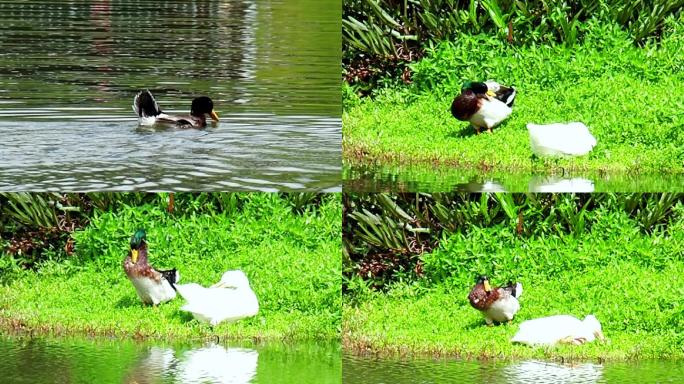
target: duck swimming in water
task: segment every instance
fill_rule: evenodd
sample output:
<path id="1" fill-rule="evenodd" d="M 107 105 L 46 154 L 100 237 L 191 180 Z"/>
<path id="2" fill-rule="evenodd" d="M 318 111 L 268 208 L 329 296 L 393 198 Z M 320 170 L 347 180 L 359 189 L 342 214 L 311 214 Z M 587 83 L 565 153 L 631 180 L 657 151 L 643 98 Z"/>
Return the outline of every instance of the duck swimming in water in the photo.
<path id="1" fill-rule="evenodd" d="M 488 276 L 480 276 L 477 280 L 476 284 L 471 290 L 468 296 L 471 306 L 478 310 L 484 315 L 487 325 L 491 325 L 495 322 L 502 323 L 511 321 L 520 308 L 518 299 L 522 293 L 522 283 L 510 283 L 506 286 L 492 288 L 487 277 Z"/>
<path id="2" fill-rule="evenodd" d="M 146 233 L 142 228 L 135 232 L 130 241 L 130 249 L 128 254 L 123 263 L 123 268 L 136 290 L 139 297 L 143 303 L 155 305 L 171 300 L 176 297 L 175 285 L 179 279 L 179 275 L 176 269 L 166 270 L 157 270 L 148 264 L 146 237 Z"/>
<path id="3" fill-rule="evenodd" d="M 451 113 L 454 118 L 463 121 L 469 121 L 478 134 L 484 128 L 491 132 L 492 128 L 504 121 L 512 112 L 512 108 L 516 95 L 516 90 L 512 87 L 505 87 L 494 81 L 489 80 L 485 82 L 476 82 L 468 81 L 464 83 L 461 90 L 461 94 L 454 99 L 451 106 Z"/>
<path id="4" fill-rule="evenodd" d="M 184 128 L 203 128 L 207 126 L 206 117 L 208 114 L 214 122 L 218 122 L 219 118 L 214 109 L 213 101 L 209 97 L 201 96 L 193 99 L 189 115 L 172 115 L 162 112 L 153 96 L 149 90 L 142 90 L 134 98 L 133 105 L 133 109 L 139 119 L 139 125 L 151 126 L 158 124 L 166 125 Z"/>

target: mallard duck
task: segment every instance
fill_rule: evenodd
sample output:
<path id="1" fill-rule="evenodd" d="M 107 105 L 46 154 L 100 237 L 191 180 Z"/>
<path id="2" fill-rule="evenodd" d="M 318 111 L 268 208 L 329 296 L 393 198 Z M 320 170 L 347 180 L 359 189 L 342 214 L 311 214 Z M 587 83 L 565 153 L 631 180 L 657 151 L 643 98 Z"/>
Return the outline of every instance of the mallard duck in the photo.
<path id="1" fill-rule="evenodd" d="M 193 99 L 190 112 L 190 115 L 170 115 L 162 112 L 149 90 L 142 90 L 134 98 L 133 105 L 133 109 L 139 118 L 139 124 L 148 126 L 157 124 L 170 125 L 185 128 L 201 128 L 206 127 L 206 115 L 209 115 L 213 121 L 219 121 L 219 117 L 213 108 L 213 102 L 209 97 L 201 96 Z"/>
<path id="2" fill-rule="evenodd" d="M 562 343 L 578 345 L 598 339 L 604 341 L 605 339 L 601 329 L 601 324 L 594 315 L 587 315 L 583 321 L 569 315 L 556 315 L 547 317 L 524 321 L 520 324 L 518 332 L 510 341 L 530 345 L 554 345 L 558 343 Z"/>
<path id="3" fill-rule="evenodd" d="M 178 292 L 187 302 L 180 310 L 190 312 L 198 320 L 209 323 L 213 326 L 223 321 L 236 321 L 240 319 L 253 316 L 257 314 L 259 306 L 255 293 L 251 290 L 247 276 L 240 270 L 226 271 L 219 282 L 208 288 L 203 287 L 196 283 L 176 285 Z"/>
<path id="4" fill-rule="evenodd" d="M 560 123 L 544 125 L 540 125 L 529 123 L 527 126 L 530 138 L 531 148 L 534 154 L 538 156 L 562 156 L 566 155 L 575 156 L 580 156 L 589 153 L 597 143 L 597 142 L 585 124 L 578 122 L 572 123 L 564 124 Z"/>
<path id="5" fill-rule="evenodd" d="M 507 286 L 492 288 L 486 276 L 479 276 L 475 285 L 471 290 L 468 296 L 469 301 L 472 307 L 482 312 L 485 318 L 487 325 L 491 325 L 495 322 L 500 323 L 511 321 L 520 308 L 518 299 L 522 293 L 522 283 L 516 283 L 514 284 L 509 282 Z"/>
<path id="6" fill-rule="evenodd" d="M 461 94 L 454 99 L 451 105 L 451 114 L 457 119 L 463 121 L 469 121 L 479 135 L 481 128 L 486 128 L 489 132 L 494 127 L 506 119 L 512 112 L 511 108 L 515 99 L 516 91 L 513 87 L 505 87 L 494 81 L 489 80 L 486 82 L 477 82 L 467 81 L 463 86 L 461 90 Z"/>
<path id="7" fill-rule="evenodd" d="M 146 232 L 142 229 L 138 229 L 131 238 L 130 243 L 130 250 L 123 263 L 123 267 L 129 279 L 133 284 L 142 302 L 146 304 L 156 305 L 173 299 L 176 295 L 175 285 L 179 280 L 179 274 L 176 269 L 166 270 L 157 270 L 148 264 L 146 237 Z"/>

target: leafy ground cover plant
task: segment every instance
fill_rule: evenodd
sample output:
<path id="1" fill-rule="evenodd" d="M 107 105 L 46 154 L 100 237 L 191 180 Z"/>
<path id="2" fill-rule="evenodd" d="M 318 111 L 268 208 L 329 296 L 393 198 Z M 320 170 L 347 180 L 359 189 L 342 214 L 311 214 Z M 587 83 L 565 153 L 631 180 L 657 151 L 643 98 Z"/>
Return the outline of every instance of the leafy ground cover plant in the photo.
<path id="1" fill-rule="evenodd" d="M 341 210 L 339 195 L 312 196 L 308 201 L 304 197 L 290 198 L 285 195 L 253 193 L 208 197 L 204 194 L 183 196 L 175 199 L 176 213 L 168 213 L 168 201 L 161 205 L 156 197 L 142 199 L 135 204 L 122 203 L 118 209 L 92 212 L 86 226 L 73 232 L 73 254 L 69 257 L 43 259 L 32 269 L 23 268 L 6 254 L 2 254 L 3 278 L 0 287 L 0 328 L 60 334 L 94 334 L 126 337 L 185 338 L 213 337 L 262 340 L 333 339 L 339 337 L 341 268 L 339 235 Z M 222 324 L 213 328 L 193 320 L 191 315 L 178 311 L 184 301 L 179 298 L 157 307 L 143 306 L 123 271 L 121 263 L 128 250 L 128 241 L 132 233 L 141 226 L 147 230 L 151 264 L 159 268 L 178 268 L 182 282 L 196 282 L 207 287 L 219 280 L 223 272 L 230 269 L 242 269 L 260 301 L 260 311 L 257 316 L 234 324 Z"/>

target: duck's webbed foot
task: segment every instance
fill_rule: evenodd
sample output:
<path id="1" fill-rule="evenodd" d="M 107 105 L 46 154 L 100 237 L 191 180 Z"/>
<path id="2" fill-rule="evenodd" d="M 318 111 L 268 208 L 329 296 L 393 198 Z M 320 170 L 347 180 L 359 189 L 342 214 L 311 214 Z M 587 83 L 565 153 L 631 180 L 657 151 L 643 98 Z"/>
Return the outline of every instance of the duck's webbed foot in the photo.
<path id="1" fill-rule="evenodd" d="M 480 133 L 480 129 L 479 127 L 475 125 L 471 125 L 474 129 L 477 135 L 481 134 Z"/>

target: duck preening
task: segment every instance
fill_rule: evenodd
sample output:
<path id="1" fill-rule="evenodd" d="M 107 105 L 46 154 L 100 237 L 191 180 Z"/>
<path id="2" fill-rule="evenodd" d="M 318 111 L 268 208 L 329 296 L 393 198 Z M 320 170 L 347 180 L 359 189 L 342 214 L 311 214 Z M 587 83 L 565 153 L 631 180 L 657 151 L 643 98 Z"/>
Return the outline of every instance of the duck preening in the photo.
<path id="1" fill-rule="evenodd" d="M 479 276 L 475 285 L 471 290 L 468 296 L 471 306 L 478 310 L 484 315 L 487 325 L 491 325 L 495 322 L 500 323 L 511 321 L 520 308 L 520 305 L 518 300 L 522 293 L 522 283 L 516 283 L 514 284 L 510 282 L 505 286 L 493 288 L 490 284 L 489 279 L 485 276 Z"/>
<path id="2" fill-rule="evenodd" d="M 162 112 L 149 90 L 142 90 L 134 98 L 133 105 L 133 109 L 138 117 L 140 125 L 152 125 L 159 124 L 187 128 L 201 128 L 206 127 L 206 116 L 209 115 L 213 121 L 219 121 L 219 117 L 214 110 L 213 102 L 209 97 L 201 96 L 193 99 L 189 115 L 172 115 Z"/>
<path id="3" fill-rule="evenodd" d="M 579 122 L 573 122 L 566 124 L 560 123 L 544 125 L 540 125 L 529 123 L 527 126 L 530 138 L 531 148 L 534 154 L 538 156 L 580 156 L 589 153 L 598 142 L 590 132 L 587 126 Z"/>
<path id="4" fill-rule="evenodd" d="M 192 313 L 197 320 L 209 323 L 213 326 L 223 321 L 236 321 L 243 318 L 254 316 L 258 313 L 259 307 L 257 297 L 250 287 L 249 281 L 246 275 L 240 270 L 226 271 L 219 282 L 208 288 L 203 287 L 195 283 L 176 285 L 178 292 L 188 303 L 180 309 Z"/>
<path id="5" fill-rule="evenodd" d="M 591 342 L 597 339 L 601 341 L 605 340 L 600 323 L 594 315 L 588 315 L 582 320 L 569 315 L 556 315 L 547 317 L 524 321 L 520 324 L 518 332 L 510 341 L 530 345 L 554 345 L 560 343 L 579 345 L 584 343 Z"/>
<path id="6" fill-rule="evenodd" d="M 166 270 L 158 270 L 152 267 L 148 263 L 148 259 L 146 239 L 146 232 L 142 229 L 138 229 L 131 238 L 129 252 L 123 263 L 123 267 L 129 279 L 133 284 L 141 301 L 146 304 L 156 305 L 173 299 L 176 295 L 175 285 L 179 280 L 179 275 L 176 269 Z"/>
<path id="7" fill-rule="evenodd" d="M 512 112 L 512 108 L 516 95 L 516 88 L 503 86 L 495 81 L 489 80 L 485 82 L 478 82 L 468 81 L 464 83 L 461 90 L 461 94 L 455 97 L 451 105 L 451 114 L 457 119 L 463 121 L 469 121 L 479 135 L 480 129 L 487 129 L 490 133 L 492 128 L 504 121 Z"/>

